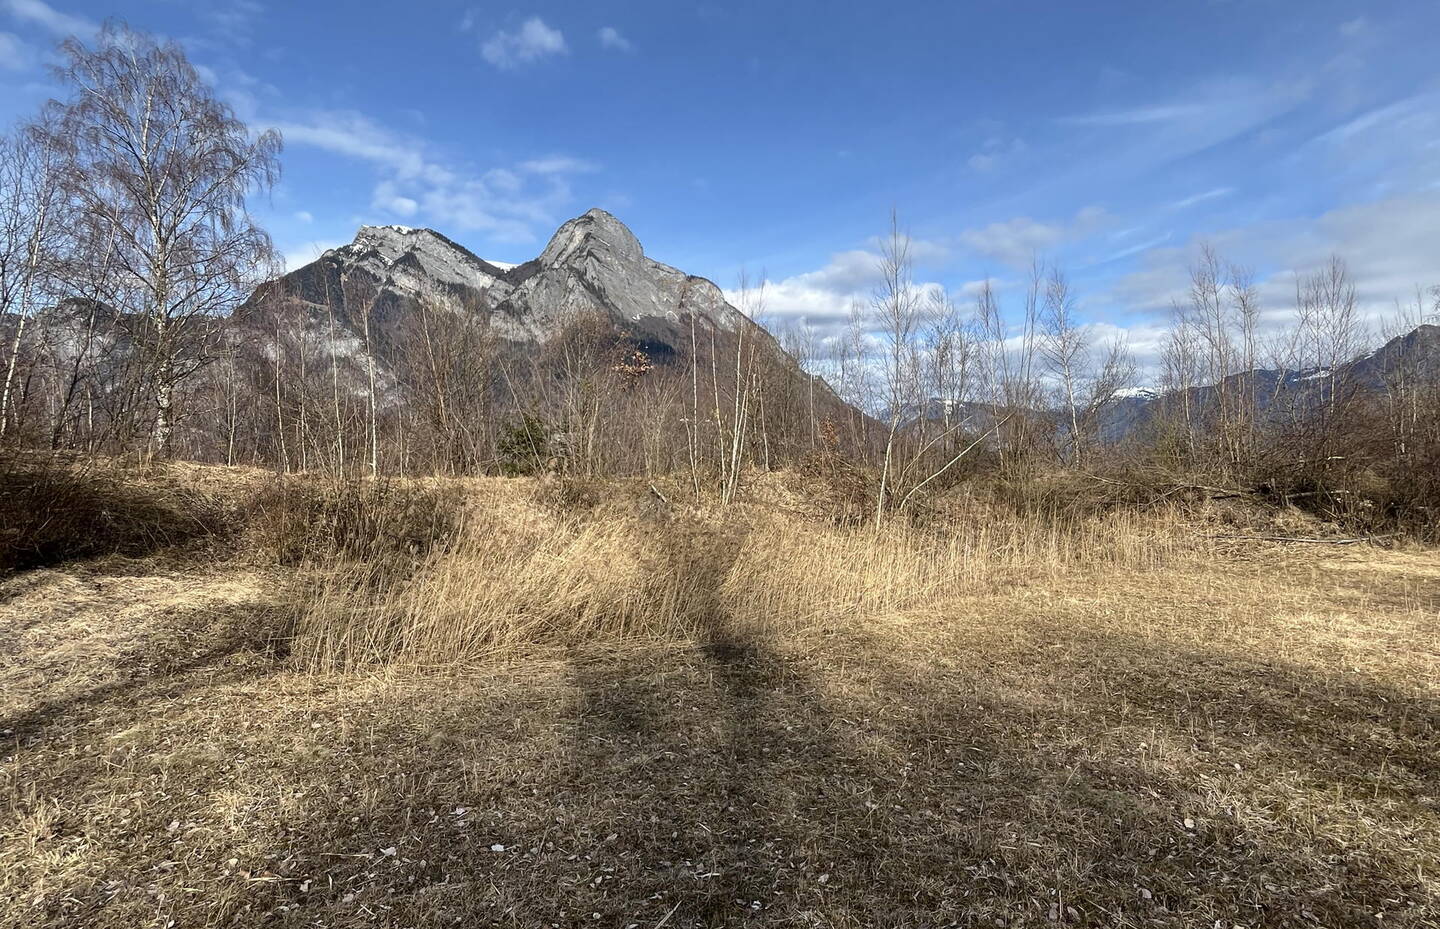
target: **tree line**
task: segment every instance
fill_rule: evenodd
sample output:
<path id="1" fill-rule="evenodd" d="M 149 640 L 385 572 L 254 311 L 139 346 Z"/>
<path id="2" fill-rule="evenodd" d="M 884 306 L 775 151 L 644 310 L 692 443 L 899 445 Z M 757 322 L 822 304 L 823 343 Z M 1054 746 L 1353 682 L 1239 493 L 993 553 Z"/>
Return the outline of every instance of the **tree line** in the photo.
<path id="1" fill-rule="evenodd" d="M 1417 292 L 1380 332 L 1368 326 L 1343 259 L 1296 278 L 1293 302 L 1277 326 L 1251 272 L 1204 247 L 1195 258 L 1187 296 L 1175 303 L 1151 399 L 1136 402 L 1137 365 L 1124 341 L 1097 339 L 1063 270 L 1037 259 L 1010 301 L 988 280 L 968 299 L 916 282 L 910 242 L 894 216 L 881 247 L 872 299 L 855 304 L 841 333 L 824 338 L 804 322 L 730 333 L 676 305 L 690 336 L 671 346 L 643 345 L 603 316 L 577 316 L 541 346 L 519 350 L 491 331 L 484 302 L 438 286 L 400 304 L 371 281 L 340 279 L 322 301 L 272 284 L 280 269 L 271 241 L 246 207 L 277 183 L 282 142 L 275 131 L 253 132 L 205 84 L 178 46 L 110 22 L 92 45 L 66 39 L 55 75 L 68 94 L 0 140 L 0 332 L 4 337 L 0 443 L 94 455 L 143 454 L 335 474 L 557 472 L 583 476 L 682 474 L 695 493 L 735 499 L 748 472 L 843 461 L 864 487 L 869 517 L 881 522 L 934 492 L 982 471 L 1022 482 L 1046 472 L 1162 474 L 1224 486 L 1267 486 L 1373 503 L 1375 486 L 1432 508 L 1440 495 L 1440 381 L 1433 340 L 1398 340 L 1369 367 L 1356 361 L 1380 343 L 1411 330 L 1440 310 L 1440 291 Z M 765 321 L 765 285 L 742 283 L 741 310 Z"/>

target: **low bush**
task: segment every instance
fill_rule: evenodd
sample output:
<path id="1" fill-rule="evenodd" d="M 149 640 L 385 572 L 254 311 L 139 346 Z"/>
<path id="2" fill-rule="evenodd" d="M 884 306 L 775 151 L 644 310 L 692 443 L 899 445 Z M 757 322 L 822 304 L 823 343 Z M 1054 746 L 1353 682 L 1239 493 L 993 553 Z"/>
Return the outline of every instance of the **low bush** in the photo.
<path id="1" fill-rule="evenodd" d="M 252 550 L 267 562 L 288 566 L 327 561 L 337 557 L 368 560 L 411 559 L 448 544 L 459 524 L 463 492 L 458 486 L 407 480 L 370 480 L 328 481 L 302 477 L 277 479 L 242 503 L 240 517 Z"/>
<path id="2" fill-rule="evenodd" d="M 140 556 L 170 548 L 217 540 L 229 535 L 230 525 L 221 506 L 203 494 L 163 480 L 163 474 L 148 479 L 135 473 L 44 455 L 10 454 L 0 457 L 0 573 L 39 567 L 79 558 L 113 555 Z"/>

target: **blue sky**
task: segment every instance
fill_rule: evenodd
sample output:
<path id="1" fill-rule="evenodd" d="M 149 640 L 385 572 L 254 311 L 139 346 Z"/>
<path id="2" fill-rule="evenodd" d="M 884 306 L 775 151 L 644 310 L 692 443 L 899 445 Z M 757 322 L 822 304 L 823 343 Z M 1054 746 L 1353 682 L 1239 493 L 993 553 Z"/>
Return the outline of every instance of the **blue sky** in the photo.
<path id="1" fill-rule="evenodd" d="M 291 264 L 351 238 L 360 222 L 433 226 L 485 257 L 516 262 L 536 255 L 557 224 L 598 204 L 631 225 L 652 256 L 732 287 L 742 266 L 770 278 L 769 312 L 829 324 L 869 290 L 875 240 L 893 206 L 915 239 L 919 278 L 964 294 L 987 275 L 1012 292 L 1033 253 L 1065 266 L 1092 321 L 1128 330 L 1142 356 L 1153 347 L 1163 309 L 1183 288 L 1185 267 L 1202 239 L 1256 270 L 1275 316 L 1284 315 L 1290 276 L 1337 251 L 1348 259 L 1374 311 L 1440 280 L 1440 80 L 1431 39 L 1440 34 L 1440 3 L 1235 0 L 1116 2 L 697 2 L 630 0 L 317 4 L 260 0 L 92 2 L 88 0 L 0 0 L 0 119 L 19 119 L 54 92 L 45 68 L 57 39 L 111 16 L 180 40 L 220 93 L 255 127 L 278 126 L 286 137 L 283 184 L 258 209 Z"/>

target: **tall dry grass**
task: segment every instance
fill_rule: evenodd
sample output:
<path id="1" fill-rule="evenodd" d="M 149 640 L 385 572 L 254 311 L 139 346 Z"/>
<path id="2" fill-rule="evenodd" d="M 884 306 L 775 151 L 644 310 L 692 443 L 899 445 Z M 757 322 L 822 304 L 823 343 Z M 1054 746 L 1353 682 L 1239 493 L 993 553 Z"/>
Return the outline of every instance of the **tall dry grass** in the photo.
<path id="1" fill-rule="evenodd" d="M 1205 544 L 1177 514 L 1127 511 L 1085 515 L 1025 514 L 976 509 L 942 524 L 919 529 L 898 523 L 881 529 L 829 527 L 776 515 L 760 520 L 747 535 L 723 583 L 722 599 L 739 627 L 754 632 L 793 632 L 914 613 L 945 610 L 967 594 L 1005 584 L 1051 581 L 1066 572 L 1107 570 L 1147 570 L 1198 552 Z"/>
<path id="2" fill-rule="evenodd" d="M 451 667 L 534 646 L 578 646 L 626 641 L 776 635 L 835 628 L 918 611 L 942 611 L 976 589 L 1083 570 L 1145 570 L 1195 550 L 1194 536 L 1174 515 L 1127 512 L 1082 516 L 1016 515 L 977 509 L 937 527 L 837 527 L 767 507 L 639 513 L 616 508 L 569 512 L 539 503 L 522 482 L 487 481 L 474 484 L 448 543 L 414 555 L 385 544 L 367 556 L 346 549 L 311 565 L 309 589 L 297 618 L 296 652 L 322 668 L 350 668 L 377 663 Z"/>
<path id="3" fill-rule="evenodd" d="M 116 555 L 139 557 L 166 550 L 223 543 L 230 532 L 229 520 L 219 500 L 173 480 L 165 468 L 155 467 L 139 473 L 111 461 L 93 461 L 71 456 L 0 447 L 0 574 L 78 559 Z"/>

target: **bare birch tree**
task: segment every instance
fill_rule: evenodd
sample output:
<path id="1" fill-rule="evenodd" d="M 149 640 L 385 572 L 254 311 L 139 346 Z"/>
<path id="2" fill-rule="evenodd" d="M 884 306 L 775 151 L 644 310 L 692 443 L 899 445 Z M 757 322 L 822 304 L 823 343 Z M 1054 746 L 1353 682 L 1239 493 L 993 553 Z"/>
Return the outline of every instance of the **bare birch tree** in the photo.
<path id="1" fill-rule="evenodd" d="M 1083 465 L 1085 456 L 1081 427 L 1083 398 L 1081 381 L 1091 348 L 1085 328 L 1077 321 L 1073 295 L 1067 279 L 1059 269 L 1052 268 L 1047 279 L 1040 318 L 1041 326 L 1039 345 L 1040 354 L 1048 367 L 1065 419 L 1069 449 L 1068 461 L 1077 468 Z"/>
<path id="2" fill-rule="evenodd" d="M 883 372 L 888 429 L 875 511 L 875 525 L 879 527 L 885 513 L 901 426 L 905 419 L 920 412 L 921 397 L 916 341 L 922 319 L 920 302 L 915 291 L 912 260 L 908 235 L 901 232 L 897 214 L 892 211 L 889 233 L 882 242 L 879 269 L 880 280 L 874 292 L 872 306 L 876 327 L 880 332 L 885 352 Z"/>
<path id="3" fill-rule="evenodd" d="M 281 139 L 274 130 L 255 135 L 206 86 L 178 46 L 113 23 L 105 25 L 92 49 L 73 37 L 61 44 L 64 61 L 55 74 L 71 92 L 68 100 L 52 102 L 46 142 L 65 159 L 61 184 L 76 209 L 74 233 L 82 241 L 112 243 L 117 271 L 106 280 L 102 295 L 140 354 L 139 370 L 153 413 L 149 444 L 157 454 L 168 454 L 174 427 L 175 388 L 209 360 L 219 318 L 246 298 L 273 258 L 271 242 L 245 209 L 248 195 L 270 188 L 277 178 Z"/>
<path id="4" fill-rule="evenodd" d="M 0 332 L 8 331 L 9 337 L 0 389 L 0 437 L 4 436 L 14 414 L 16 377 L 24 346 L 48 272 L 52 271 L 57 234 L 62 224 L 57 158 L 52 148 L 36 143 L 36 127 L 20 126 L 10 138 L 0 138 Z"/>

